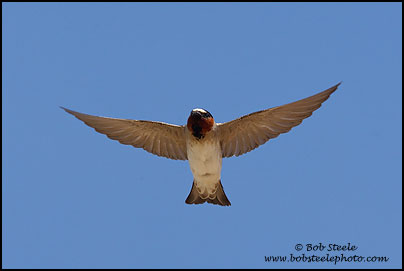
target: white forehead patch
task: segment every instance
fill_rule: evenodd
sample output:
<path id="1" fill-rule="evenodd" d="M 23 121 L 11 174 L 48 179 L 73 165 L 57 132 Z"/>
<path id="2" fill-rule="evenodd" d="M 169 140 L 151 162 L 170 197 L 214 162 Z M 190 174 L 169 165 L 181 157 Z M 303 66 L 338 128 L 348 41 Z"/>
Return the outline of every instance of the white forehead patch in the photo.
<path id="1" fill-rule="evenodd" d="M 204 113 L 207 113 L 207 111 L 203 109 L 197 108 L 195 109 L 192 110 L 192 111 Z"/>

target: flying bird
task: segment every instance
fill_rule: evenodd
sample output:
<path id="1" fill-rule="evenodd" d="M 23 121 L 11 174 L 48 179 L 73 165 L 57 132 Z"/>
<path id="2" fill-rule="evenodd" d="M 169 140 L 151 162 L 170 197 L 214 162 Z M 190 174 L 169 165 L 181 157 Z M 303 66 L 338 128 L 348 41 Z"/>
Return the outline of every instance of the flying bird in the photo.
<path id="1" fill-rule="evenodd" d="M 287 132 L 299 124 L 321 106 L 338 87 L 341 83 L 310 97 L 288 104 L 252 113 L 231 121 L 223 123 L 216 123 L 213 117 L 207 110 L 198 108 L 192 110 L 186 124 L 182 126 L 153 121 L 122 119 L 94 116 L 77 112 L 60 107 L 100 133 L 104 134 L 111 139 L 117 140 L 121 143 L 143 149 L 153 154 L 176 160 L 188 160 L 194 178 L 191 190 L 185 201 L 188 204 L 201 204 L 206 202 L 226 206 L 231 205 L 223 189 L 221 178 L 222 158 L 242 155 L 252 150 L 283 133 Z"/>

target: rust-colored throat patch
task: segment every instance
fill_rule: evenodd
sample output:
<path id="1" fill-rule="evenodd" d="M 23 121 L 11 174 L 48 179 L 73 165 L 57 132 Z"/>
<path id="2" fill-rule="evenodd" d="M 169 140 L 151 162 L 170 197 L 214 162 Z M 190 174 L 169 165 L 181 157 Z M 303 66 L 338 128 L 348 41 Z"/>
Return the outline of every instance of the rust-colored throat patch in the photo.
<path id="1" fill-rule="evenodd" d="M 212 116 L 208 111 L 204 110 L 193 110 L 190 115 L 187 122 L 187 127 L 194 137 L 198 139 L 203 139 L 207 132 L 211 130 L 214 124 L 214 120 Z"/>

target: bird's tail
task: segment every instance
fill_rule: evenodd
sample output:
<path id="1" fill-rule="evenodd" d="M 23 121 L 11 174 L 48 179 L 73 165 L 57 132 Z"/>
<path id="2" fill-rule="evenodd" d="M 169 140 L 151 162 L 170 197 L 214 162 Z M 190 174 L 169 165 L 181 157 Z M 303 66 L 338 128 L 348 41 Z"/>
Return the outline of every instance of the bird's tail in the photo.
<path id="1" fill-rule="evenodd" d="M 212 204 L 216 204 L 224 206 L 230 206 L 231 204 L 226 195 L 223 189 L 223 187 L 220 180 L 219 180 L 216 191 L 215 193 L 209 195 L 201 194 L 198 190 L 195 184 L 195 179 L 194 181 L 191 190 L 186 200 L 184 201 L 188 204 L 201 204 L 205 202 L 211 203 Z"/>

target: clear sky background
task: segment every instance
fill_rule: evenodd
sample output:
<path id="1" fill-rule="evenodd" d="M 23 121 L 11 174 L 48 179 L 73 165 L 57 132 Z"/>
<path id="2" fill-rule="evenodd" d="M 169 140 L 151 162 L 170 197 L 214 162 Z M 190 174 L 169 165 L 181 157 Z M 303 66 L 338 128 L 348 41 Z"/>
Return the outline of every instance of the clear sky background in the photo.
<path id="1" fill-rule="evenodd" d="M 128 268 L 160 267 L 181 268 L 245 267 L 258 268 L 334 268 L 334 263 L 265 262 L 265 256 L 314 255 L 311 251 L 295 251 L 296 244 L 350 244 L 358 246 L 357 251 L 344 252 L 346 256 L 386 256 L 390 261 L 383 263 L 339 263 L 336 267 L 369 268 L 402 267 L 402 3 L 341 4 L 251 3 L 146 4 L 142 3 L 52 4 L 3 3 L 2 92 L 2 189 L 2 252 L 4 268 Z M 162 158 L 108 139 L 65 112 L 59 106 L 94 115 L 160 121 L 182 125 L 193 108 L 201 107 L 210 111 L 217 122 L 225 122 L 249 113 L 295 101 L 331 87 L 342 80 L 342 85 L 313 115 L 299 126 L 245 155 L 223 159 L 222 182 L 232 207 L 184 204 L 191 187 L 193 178 L 187 162 Z M 341 252 L 323 251 L 314 252 L 319 256 L 340 256 Z"/>

